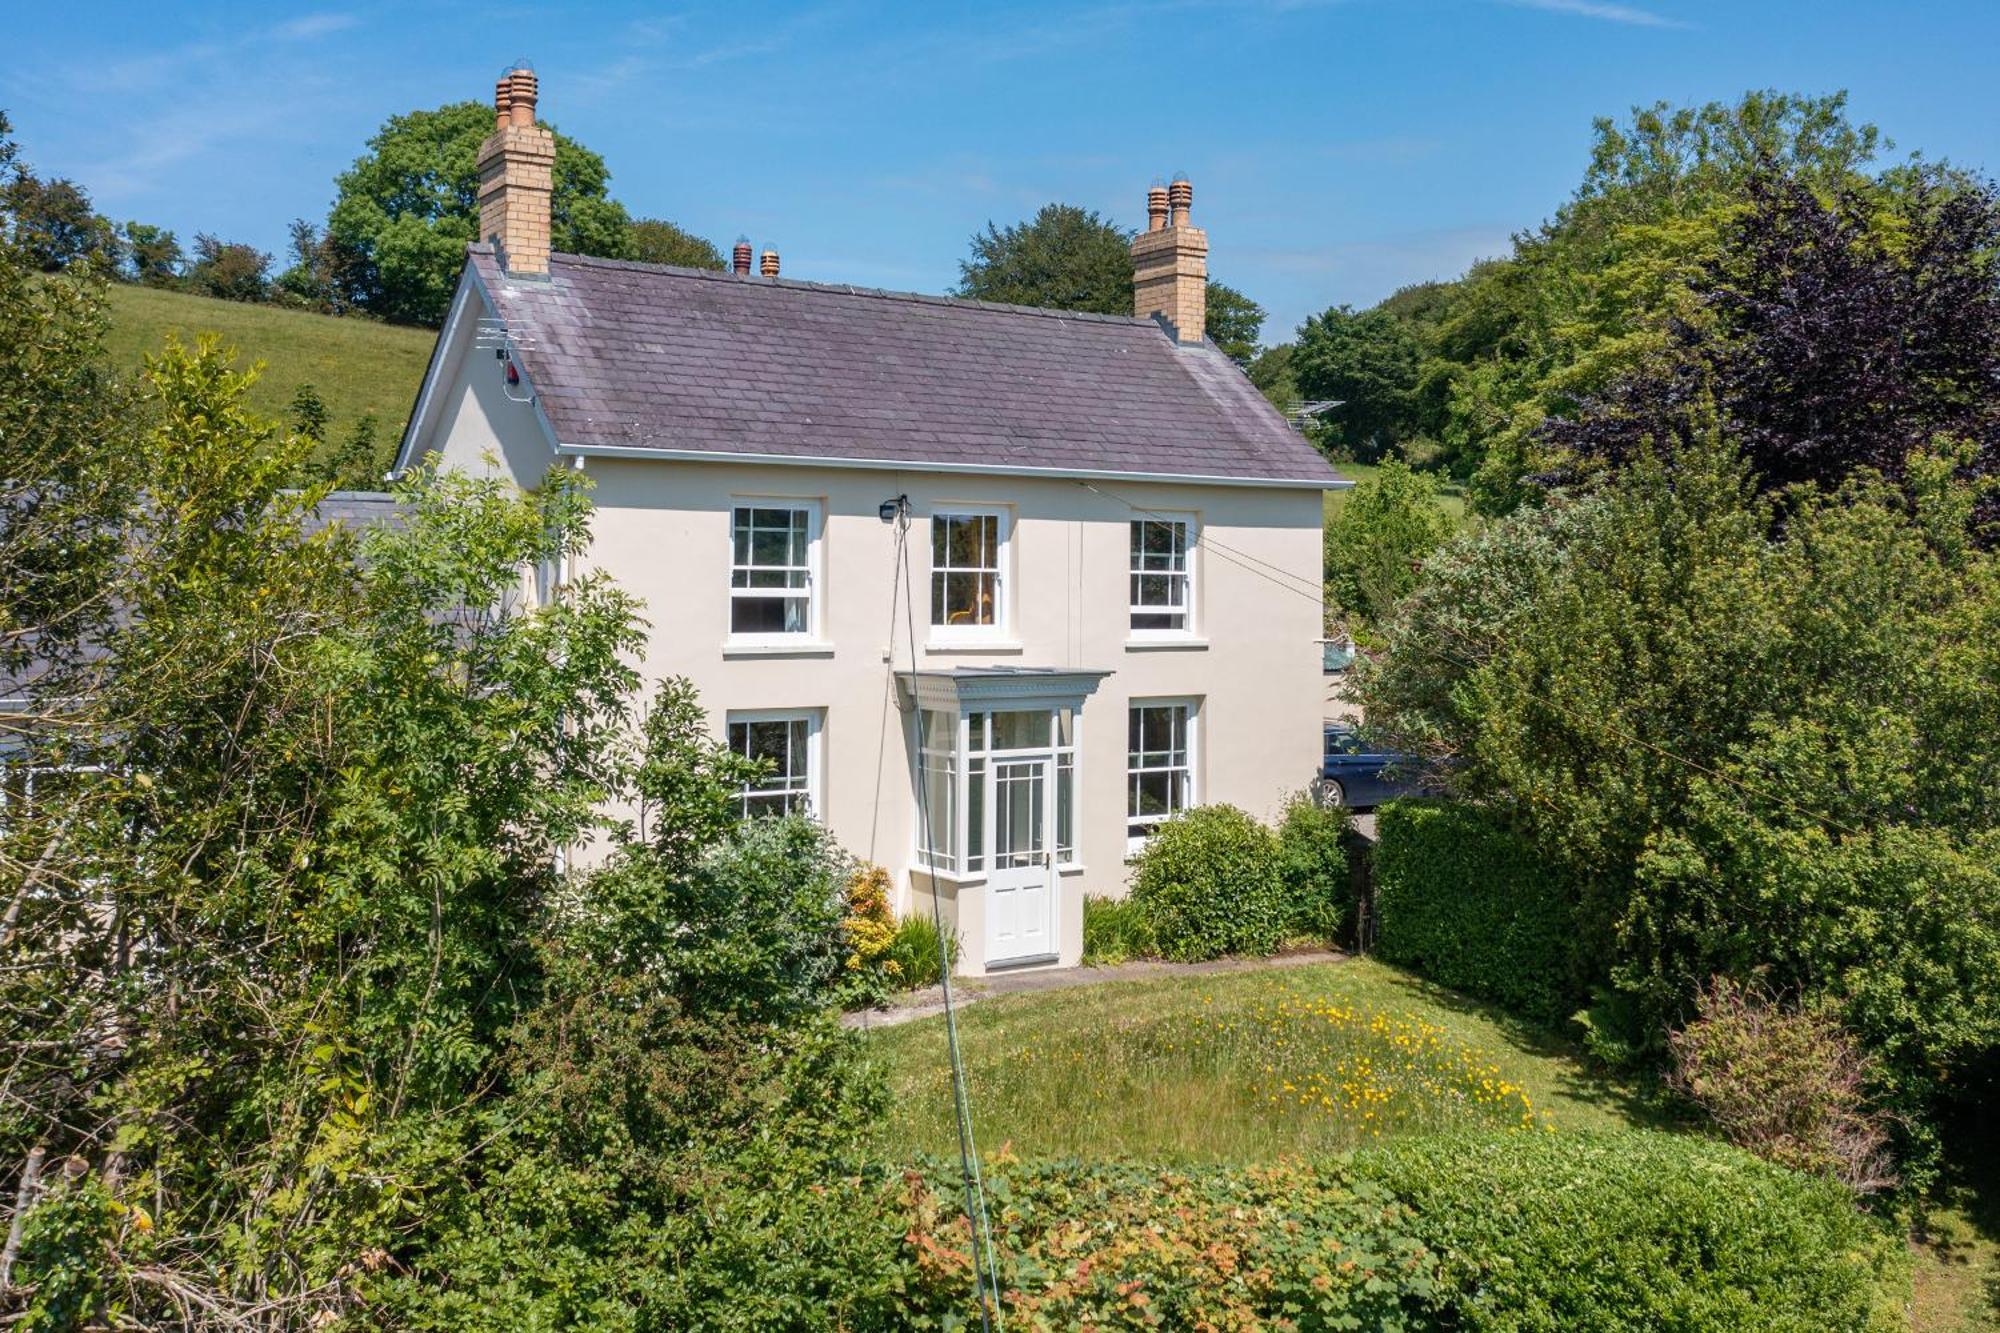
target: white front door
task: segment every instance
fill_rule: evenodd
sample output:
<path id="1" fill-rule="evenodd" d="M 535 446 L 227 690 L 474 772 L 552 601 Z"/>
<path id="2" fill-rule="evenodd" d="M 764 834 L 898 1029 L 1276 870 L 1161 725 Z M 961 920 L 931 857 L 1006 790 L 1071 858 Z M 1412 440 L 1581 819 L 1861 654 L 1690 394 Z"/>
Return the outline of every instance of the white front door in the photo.
<path id="1" fill-rule="evenodd" d="M 1052 762 L 1049 758 L 995 759 L 992 774 L 994 836 L 992 867 L 988 881 L 988 966 L 1054 956 L 1058 952 L 1055 934 L 1055 874 L 1050 822 Z"/>

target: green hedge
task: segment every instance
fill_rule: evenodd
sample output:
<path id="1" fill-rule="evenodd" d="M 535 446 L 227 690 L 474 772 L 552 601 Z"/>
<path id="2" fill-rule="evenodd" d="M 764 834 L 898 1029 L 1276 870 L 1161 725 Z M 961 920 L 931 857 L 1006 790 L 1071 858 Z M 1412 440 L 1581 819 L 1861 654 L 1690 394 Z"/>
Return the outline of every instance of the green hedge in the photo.
<path id="1" fill-rule="evenodd" d="M 1858 1213 L 1843 1190 L 1709 1140 L 1629 1130 L 1613 1134 L 1499 1133 L 1409 1139 L 1316 1163 L 1165 1168 L 1137 1164 L 999 1163 L 987 1175 L 991 1217 L 1008 1328 L 1233 1328 L 1471 1330 L 1855 1331 L 1899 1329 L 1909 1289 L 1906 1252 L 1891 1227 Z M 902 1291 L 901 1323 L 930 1328 L 970 1310 L 970 1252 L 953 1168 L 942 1165 L 906 1176 L 897 1194 L 908 1223 L 889 1289 Z"/>
<path id="2" fill-rule="evenodd" d="M 1440 1289 L 1434 1308 L 1449 1328 L 1471 1330 L 1764 1330 L 1770 1333 L 1902 1329 L 1909 1287 L 1907 1252 L 1888 1225 L 1859 1213 L 1841 1186 L 1769 1164 L 1714 1141 L 1651 1132 L 1416 1138 L 1364 1150 L 1354 1158 L 1358 1177 L 1376 1182 L 1416 1212 L 1415 1233 L 1440 1259 Z"/>
<path id="3" fill-rule="evenodd" d="M 1518 837 L 1477 806 L 1406 798 L 1387 804 L 1378 813 L 1378 843 L 1374 856 L 1377 952 L 1385 960 L 1412 968 L 1437 983 L 1486 999 L 1552 1026 L 1575 1012 L 1583 1000 L 1572 980 L 1574 914 L 1565 883 Z"/>

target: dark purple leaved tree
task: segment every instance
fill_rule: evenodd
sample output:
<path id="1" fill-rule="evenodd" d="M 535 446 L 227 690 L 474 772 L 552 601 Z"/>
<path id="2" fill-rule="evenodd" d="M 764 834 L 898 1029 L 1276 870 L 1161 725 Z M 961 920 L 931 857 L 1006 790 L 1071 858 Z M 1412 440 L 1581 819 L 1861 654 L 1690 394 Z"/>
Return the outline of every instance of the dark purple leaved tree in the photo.
<path id="1" fill-rule="evenodd" d="M 1804 482 L 1832 488 L 1863 467 L 1901 481 L 1910 452 L 1942 435 L 1972 442 L 1974 473 L 2000 475 L 2000 201 L 1990 185 L 1957 177 L 1916 178 L 1894 194 L 1844 190 L 1827 201 L 1798 181 L 1764 174 L 1752 181 L 1748 209 L 1733 227 L 1722 257 L 1704 275 L 1702 296 L 1719 317 L 1712 328 L 1677 327 L 1667 364 L 1627 377 L 1544 428 L 1547 437 L 1585 459 L 1619 462 L 1650 441 L 1666 448 L 1689 437 L 1711 406 L 1718 425 L 1741 444 L 1766 488 Z M 1983 519 L 2000 519 L 2000 497 L 1989 496 Z"/>

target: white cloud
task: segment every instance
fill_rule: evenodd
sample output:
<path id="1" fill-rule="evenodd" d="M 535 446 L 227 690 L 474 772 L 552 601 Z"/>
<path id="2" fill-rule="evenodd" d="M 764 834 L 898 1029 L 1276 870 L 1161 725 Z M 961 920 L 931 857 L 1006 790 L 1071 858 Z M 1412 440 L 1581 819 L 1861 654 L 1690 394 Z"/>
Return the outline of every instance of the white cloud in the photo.
<path id="1" fill-rule="evenodd" d="M 1626 25 L 1660 28 L 1683 28 L 1689 26 L 1684 22 L 1629 5 L 1602 0 L 1504 0 L 1514 6 L 1577 16 Z"/>
<path id="2" fill-rule="evenodd" d="M 277 25 L 270 32 L 275 39 L 290 41 L 310 40 L 354 27 L 359 21 L 355 14 L 336 12 L 323 12 L 302 16 Z"/>

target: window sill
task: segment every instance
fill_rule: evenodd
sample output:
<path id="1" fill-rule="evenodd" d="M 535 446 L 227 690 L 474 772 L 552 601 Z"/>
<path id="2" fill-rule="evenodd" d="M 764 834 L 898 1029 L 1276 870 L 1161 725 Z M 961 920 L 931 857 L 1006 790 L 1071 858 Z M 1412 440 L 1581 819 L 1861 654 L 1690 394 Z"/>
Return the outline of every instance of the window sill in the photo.
<path id="1" fill-rule="evenodd" d="M 1158 637 L 1134 636 L 1126 640 L 1125 651 L 1205 651 L 1209 646 L 1209 641 L 1205 638 L 1190 635 L 1184 636 L 1163 635 Z"/>
<path id="2" fill-rule="evenodd" d="M 928 654 L 997 654 L 1018 655 L 1025 651 L 1024 644 L 1017 640 L 959 638 L 931 639 L 923 644 L 923 650 Z"/>
<path id="3" fill-rule="evenodd" d="M 834 655 L 834 645 L 825 641 L 801 638 L 795 641 L 774 640 L 766 641 L 742 640 L 725 640 L 722 646 L 722 654 L 725 659 L 743 657 L 830 657 Z"/>

